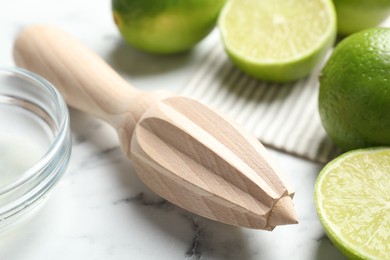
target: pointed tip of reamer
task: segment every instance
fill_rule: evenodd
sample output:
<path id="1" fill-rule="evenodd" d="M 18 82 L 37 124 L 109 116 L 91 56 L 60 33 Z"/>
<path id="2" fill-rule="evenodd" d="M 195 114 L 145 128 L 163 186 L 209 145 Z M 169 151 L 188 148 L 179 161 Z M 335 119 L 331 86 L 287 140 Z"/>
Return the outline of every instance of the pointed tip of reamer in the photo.
<path id="1" fill-rule="evenodd" d="M 298 223 L 292 199 L 290 196 L 285 196 L 280 199 L 277 202 L 272 209 L 269 218 L 268 225 L 275 227 L 276 226 L 283 225 L 296 224 Z"/>

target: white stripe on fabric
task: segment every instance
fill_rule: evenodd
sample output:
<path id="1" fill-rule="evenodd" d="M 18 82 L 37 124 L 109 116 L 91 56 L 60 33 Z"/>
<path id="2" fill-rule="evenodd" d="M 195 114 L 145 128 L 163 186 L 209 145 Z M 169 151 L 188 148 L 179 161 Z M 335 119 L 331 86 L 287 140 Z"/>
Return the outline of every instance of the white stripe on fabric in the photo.
<path id="1" fill-rule="evenodd" d="M 192 76 L 189 81 L 179 93 L 196 99 L 215 108 L 231 117 L 255 135 L 264 145 L 298 156 L 318 162 L 325 163 L 338 154 L 339 151 L 327 136 L 321 124 L 317 109 L 318 85 L 318 77 L 321 66 L 315 69 L 310 76 L 293 83 L 283 84 L 268 83 L 256 80 L 237 69 L 229 60 L 221 43 L 217 39 L 215 44 L 205 53 L 205 57 Z"/>

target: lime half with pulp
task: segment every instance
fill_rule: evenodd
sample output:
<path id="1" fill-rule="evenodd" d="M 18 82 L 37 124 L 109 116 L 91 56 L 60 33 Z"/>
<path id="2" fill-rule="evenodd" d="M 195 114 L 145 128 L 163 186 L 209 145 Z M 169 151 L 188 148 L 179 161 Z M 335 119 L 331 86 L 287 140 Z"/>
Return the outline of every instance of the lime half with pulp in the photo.
<path id="1" fill-rule="evenodd" d="M 369 148 L 351 151 L 340 156 L 326 165 L 318 177 L 315 188 L 315 199 L 318 215 L 328 236 L 339 250 L 352 259 L 390 259 L 390 148 Z"/>
<path id="2" fill-rule="evenodd" d="M 244 72 L 258 79 L 277 82 L 286 82 L 296 80 L 309 74 L 312 70 L 321 60 L 333 44 L 336 34 L 336 16 L 332 2 L 328 0 L 249 0 L 230 0 L 223 8 L 219 17 L 218 24 L 226 50 L 233 63 Z"/>

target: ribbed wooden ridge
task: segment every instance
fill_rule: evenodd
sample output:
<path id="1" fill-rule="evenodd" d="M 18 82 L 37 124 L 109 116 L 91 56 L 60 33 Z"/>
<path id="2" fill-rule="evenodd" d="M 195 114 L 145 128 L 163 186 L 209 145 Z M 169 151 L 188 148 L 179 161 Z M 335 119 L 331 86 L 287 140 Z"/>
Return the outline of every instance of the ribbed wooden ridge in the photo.
<path id="1" fill-rule="evenodd" d="M 100 58 L 81 44 L 71 36 L 55 28 L 46 26 L 32 26 L 21 32 L 15 41 L 14 56 L 17 65 L 39 74 L 54 84 L 65 98 L 68 104 L 87 113 L 102 118 L 116 129 L 123 150 L 132 161 L 139 177 L 151 190 L 180 207 L 205 217 L 231 225 L 270 230 L 279 225 L 297 223 L 292 200 L 293 191 L 282 177 L 263 146 L 252 136 L 224 116 L 195 100 L 178 96 L 173 96 L 158 92 L 143 92 L 134 88 L 125 81 Z"/>
<path id="2" fill-rule="evenodd" d="M 288 212 L 286 218 L 295 218 L 291 198 L 292 194 L 287 185 L 278 174 L 276 167 L 272 164 L 267 152 L 261 144 L 243 134 L 243 130 L 231 123 L 216 112 L 194 100 L 182 97 L 174 97 L 163 100 L 145 114 L 136 128 L 132 143 L 132 159 L 135 165 L 145 172 L 145 163 L 150 171 L 162 173 L 163 177 L 156 176 L 148 178 L 140 177 L 150 187 L 157 187 L 153 190 L 160 195 L 170 190 L 168 200 L 184 208 L 191 206 L 193 212 L 221 222 L 254 228 L 265 229 L 272 229 L 275 225 L 267 223 L 271 211 L 282 196 L 290 198 L 290 203 L 286 199 L 285 208 L 277 207 Z M 185 186 L 180 189 L 172 189 L 170 187 L 180 185 Z M 296 223 L 296 219 L 290 219 L 289 222 Z"/>

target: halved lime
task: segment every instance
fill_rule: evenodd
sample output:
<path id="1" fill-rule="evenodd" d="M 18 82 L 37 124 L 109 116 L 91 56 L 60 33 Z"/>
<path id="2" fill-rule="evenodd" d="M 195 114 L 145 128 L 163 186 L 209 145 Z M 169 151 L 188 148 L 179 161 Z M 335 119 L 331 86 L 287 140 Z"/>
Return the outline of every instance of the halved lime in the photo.
<path id="1" fill-rule="evenodd" d="M 242 70 L 253 77 L 269 81 L 282 82 L 292 81 L 306 76 L 324 56 L 334 42 L 336 34 L 336 14 L 331 0 L 230 0 L 223 8 L 219 18 L 218 24 L 226 50 L 233 63 Z"/>
<path id="2" fill-rule="evenodd" d="M 317 180 L 315 188 L 315 199 L 317 211 L 321 222 L 328 236 L 339 250 L 352 259 L 390 259 L 390 148 L 370 148 L 351 151 L 344 154 L 327 164 L 321 172 Z"/>

